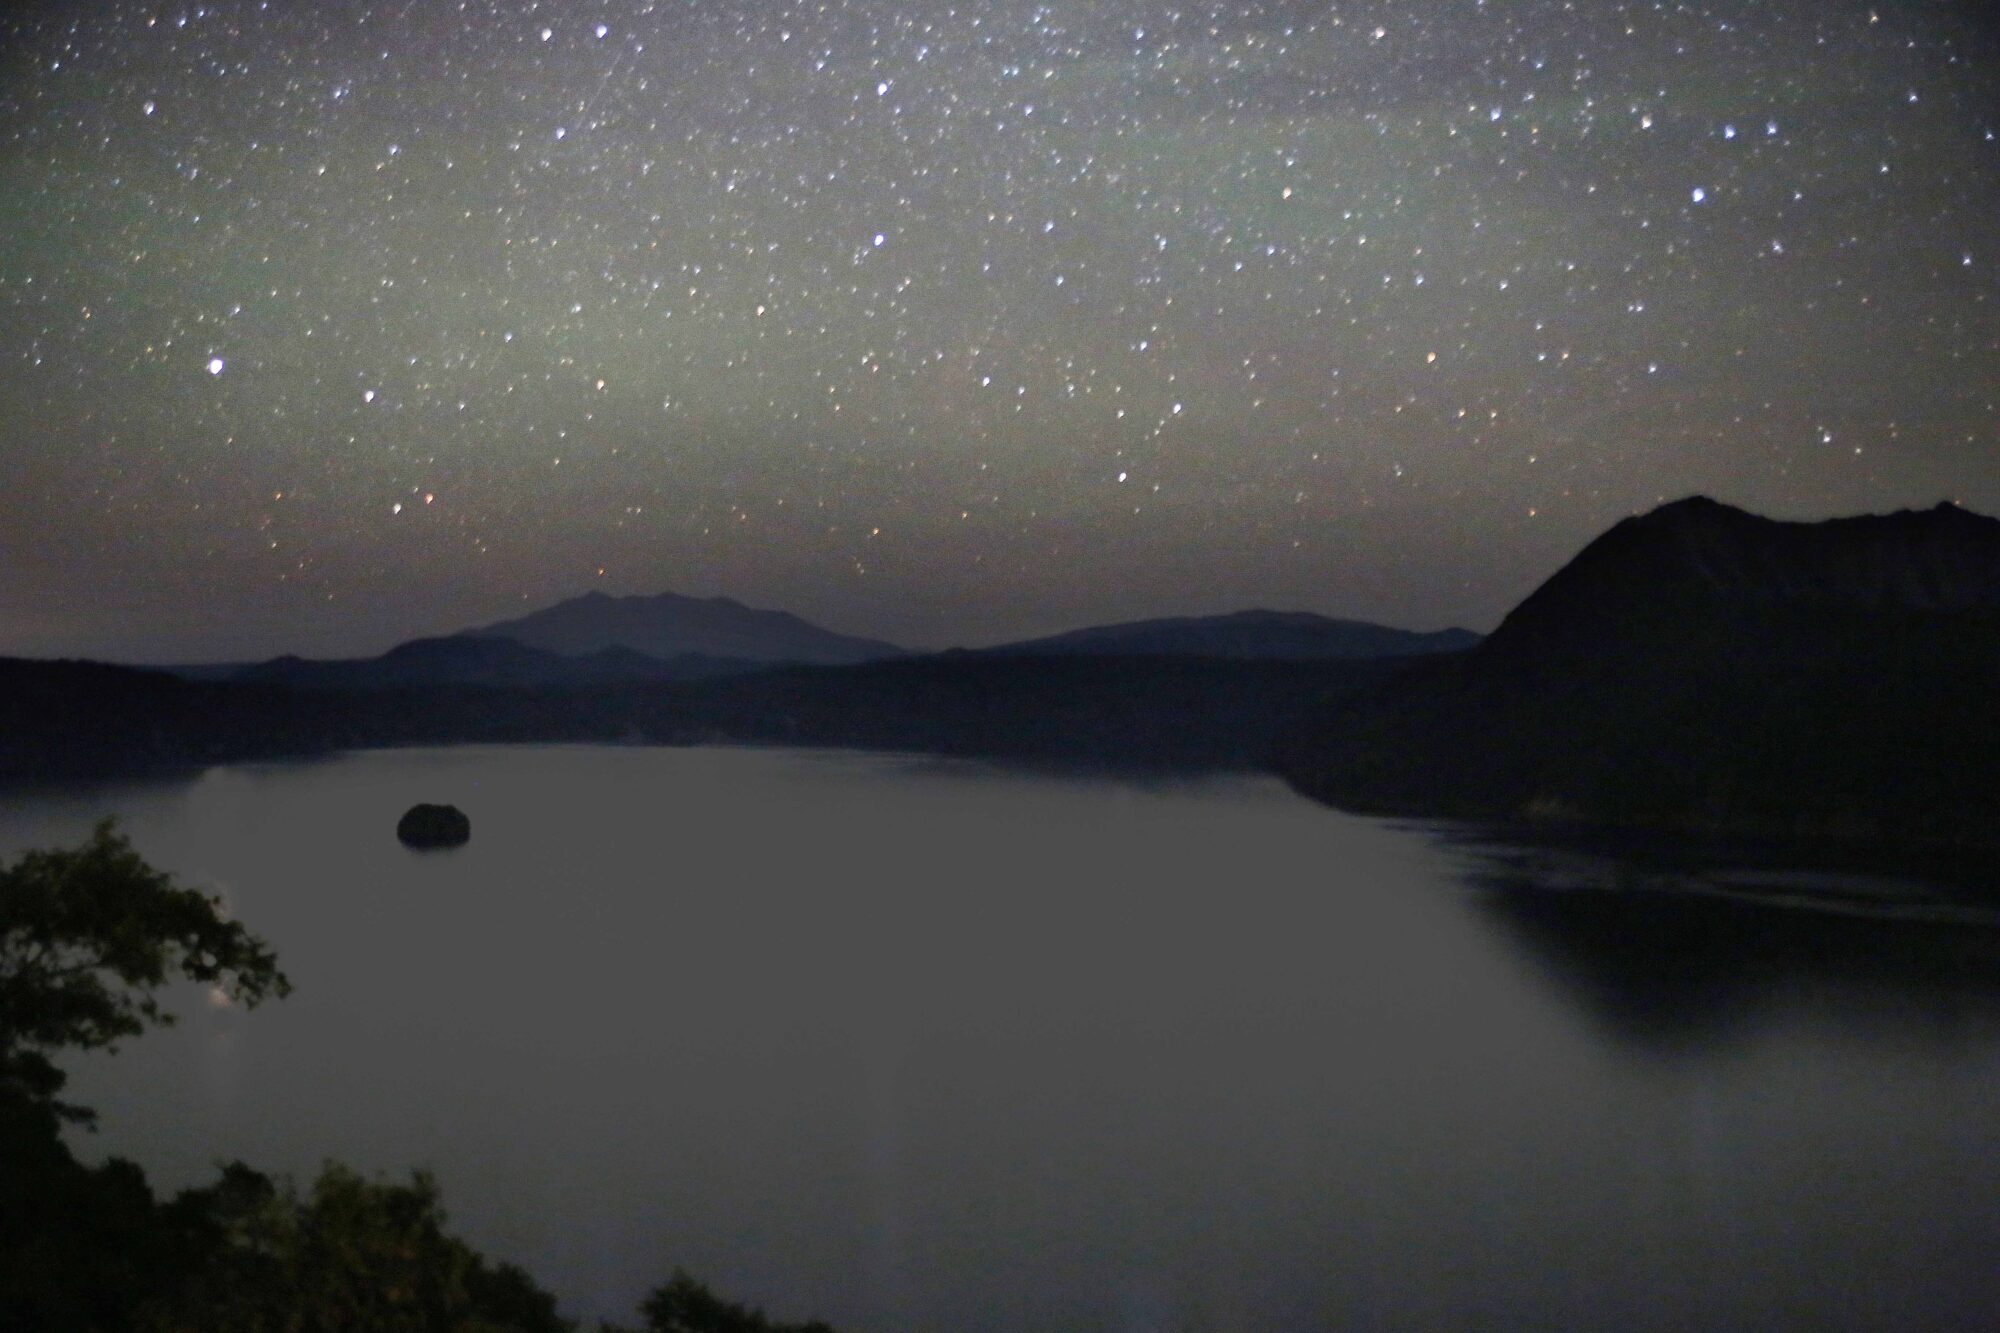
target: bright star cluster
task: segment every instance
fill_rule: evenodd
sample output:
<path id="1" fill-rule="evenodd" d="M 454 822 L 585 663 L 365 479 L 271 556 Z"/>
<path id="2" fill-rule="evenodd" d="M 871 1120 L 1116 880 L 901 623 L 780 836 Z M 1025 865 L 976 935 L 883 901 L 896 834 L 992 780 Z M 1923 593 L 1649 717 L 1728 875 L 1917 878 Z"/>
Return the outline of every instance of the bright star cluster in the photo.
<path id="1" fill-rule="evenodd" d="M 373 651 L 584 591 L 720 593 L 918 646 L 985 642 L 1096 621 L 1273 604 L 1419 627 L 1489 624 L 1580 544 L 1620 516 L 1693 490 L 1792 518 L 1954 500 L 2000 511 L 2000 48 L 1978 5 L 1731 0 L 1419 0 L 1132 3 L 1125 0 L 436 0 L 158 4 L 31 5 L 0 23 L 0 651 L 168 660 Z"/>

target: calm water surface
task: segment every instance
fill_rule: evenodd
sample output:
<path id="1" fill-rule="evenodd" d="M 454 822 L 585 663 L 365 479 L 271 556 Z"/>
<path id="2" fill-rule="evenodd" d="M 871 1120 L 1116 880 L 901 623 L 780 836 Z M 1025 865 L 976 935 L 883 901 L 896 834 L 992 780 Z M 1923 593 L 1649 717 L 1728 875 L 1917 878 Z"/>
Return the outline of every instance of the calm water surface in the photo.
<path id="1" fill-rule="evenodd" d="M 823 1316 L 844 1330 L 1307 1330 L 1327 1328 L 1993 1328 L 2000 1307 L 2000 933 L 1980 913 L 1864 904 L 1833 915 L 1718 893 L 1603 892 L 1603 866 L 1557 856 L 1489 854 L 1431 832 L 1342 817 L 1262 780 L 1145 787 L 889 757 L 745 750 L 471 748 L 216 770 L 195 782 L 17 798 L 0 811 L 0 851 L 71 841 L 114 811 L 147 857 L 215 893 L 276 946 L 297 992 L 254 1013 L 212 1008 L 190 991 L 185 1024 L 78 1063 L 72 1093 L 103 1116 L 85 1152 L 131 1155 L 169 1188 L 203 1180 L 226 1157 L 307 1178 L 329 1157 L 372 1171 L 435 1170 L 457 1230 L 486 1253 L 524 1263 L 575 1315 L 624 1317 L 676 1264 L 785 1317 Z M 403 808 L 448 799 L 472 816 L 474 841 L 454 854 L 412 854 L 392 837 Z"/>

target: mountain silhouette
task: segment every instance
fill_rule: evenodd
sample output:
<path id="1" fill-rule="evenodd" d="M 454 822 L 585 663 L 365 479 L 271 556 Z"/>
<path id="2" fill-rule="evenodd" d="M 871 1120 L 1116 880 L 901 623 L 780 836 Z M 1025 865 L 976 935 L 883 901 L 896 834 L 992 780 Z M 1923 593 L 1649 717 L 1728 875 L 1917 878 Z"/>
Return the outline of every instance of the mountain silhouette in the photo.
<path id="1" fill-rule="evenodd" d="M 276 685 L 309 690 L 375 690 L 462 686 L 545 687 L 605 685 L 696 680 L 755 669 L 757 664 L 690 654 L 660 660 L 626 648 L 609 648 L 573 657 L 530 647 L 510 639 L 451 636 L 409 641 L 375 658 L 316 660 L 289 655 L 237 669 L 227 678 L 239 683 Z"/>
<path id="2" fill-rule="evenodd" d="M 1236 659 L 1297 660 L 1396 657 L 1465 650 L 1480 641 L 1478 634 L 1459 629 L 1422 633 L 1301 612 L 1282 612 L 1252 609 L 1225 615 L 1155 619 L 1081 629 L 1047 637 L 979 650 L 990 655 L 1027 656 L 1195 656 Z"/>
<path id="3" fill-rule="evenodd" d="M 1281 768 L 1302 790 L 1351 809 L 1408 815 L 1521 818 L 1869 839 L 1995 842 L 2000 831 L 2000 522 L 1952 506 L 1810 523 L 1775 522 L 1699 496 L 1623 521 L 1588 545 L 1471 652 L 1424 662 L 1336 706 L 1285 753 Z"/>
<path id="4" fill-rule="evenodd" d="M 1698 495 L 1622 521 L 1593 542 L 1510 613 L 1490 639 L 1495 654 L 1544 654 L 1569 647 L 1597 653 L 1617 642 L 1664 647 L 1691 634 L 1721 631 L 1761 640 L 1785 624 L 1785 613 L 1990 615 L 2000 612 L 2000 522 L 1945 503 L 1928 510 L 1795 523 L 1764 518 Z"/>
<path id="5" fill-rule="evenodd" d="M 111 775 L 384 745 L 567 740 L 824 745 L 1188 770 L 1274 767 L 1305 793 L 1360 812 L 1608 828 L 1809 838 L 1824 847 L 2000 847 L 2000 520 L 1952 507 L 1806 523 L 1781 523 L 1696 497 L 1623 521 L 1588 545 L 1473 648 L 1414 657 L 1312 658 L 1240 655 L 1280 652 L 1300 621 L 1267 613 L 1117 626 L 1056 638 L 1063 648 L 912 656 L 721 599 L 587 597 L 481 632 L 405 644 L 380 657 L 343 663 L 276 659 L 216 681 L 72 662 L 0 662 L 0 780 Z M 883 660 L 819 666 L 797 656 L 871 655 Z M 691 643 L 728 651 L 652 656 Z"/>
<path id="6" fill-rule="evenodd" d="M 697 599 L 666 592 L 652 596 L 616 597 L 594 591 L 513 620 L 463 632 L 459 638 L 502 639 L 569 657 L 617 648 L 665 660 L 691 654 L 763 664 L 779 663 L 842 665 L 904 656 L 904 650 L 885 642 L 847 636 L 824 629 L 786 612 L 750 608 L 727 597 Z"/>

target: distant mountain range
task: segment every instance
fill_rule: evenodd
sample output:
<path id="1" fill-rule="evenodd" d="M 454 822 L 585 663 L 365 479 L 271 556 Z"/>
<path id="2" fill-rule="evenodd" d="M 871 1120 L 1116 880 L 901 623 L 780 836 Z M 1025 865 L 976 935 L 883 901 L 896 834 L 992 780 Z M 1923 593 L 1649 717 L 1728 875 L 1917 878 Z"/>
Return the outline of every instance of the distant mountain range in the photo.
<path id="1" fill-rule="evenodd" d="M 1086 629 L 980 650 L 991 655 L 1028 656 L 1196 656 L 1246 660 L 1306 660 L 1398 657 L 1465 650 L 1481 641 L 1478 635 L 1460 628 L 1422 634 L 1360 621 L 1334 619 L 1310 613 L 1248 610 L 1226 615 L 1156 619 Z"/>
<path id="2" fill-rule="evenodd" d="M 591 592 L 519 618 L 449 636 L 413 640 L 372 659 L 315 659 L 288 655 L 257 664 L 171 668 L 184 679 L 276 685 L 311 690 L 384 690 L 450 686 L 569 687 L 704 680 L 790 665 L 845 666 L 913 656 L 894 644 L 830 632 L 789 613 L 751 608 L 727 598 L 695 599 L 670 593 L 625 598 Z M 1268 661 L 1382 658 L 1463 649 L 1479 639 L 1462 629 L 1423 634 L 1303 613 L 1248 611 L 1224 616 L 1149 621 L 1089 629 L 980 651 L 991 656 L 1202 657 Z"/>
<path id="3" fill-rule="evenodd" d="M 917 655 L 720 599 L 585 597 L 480 631 L 405 644 L 377 658 L 335 663 L 287 658 L 192 679 L 88 663 L 0 661 L 0 780 L 41 781 L 381 745 L 570 740 L 825 745 L 1191 769 L 1274 768 L 1307 794 L 1353 810 L 1394 815 L 1807 837 L 1819 844 L 2000 846 L 2000 521 L 1951 507 L 1812 523 L 1780 523 L 1697 497 L 1616 524 L 1555 573 L 1482 642 L 1458 630 L 1426 635 L 1271 611 L 1110 626 L 974 652 Z"/>
<path id="4" fill-rule="evenodd" d="M 465 632 L 462 637 L 511 640 L 532 648 L 573 657 L 619 648 L 663 659 L 694 655 L 759 664 L 845 665 L 904 656 L 906 651 L 890 643 L 833 633 L 787 612 L 755 609 L 725 597 L 698 599 L 665 592 L 654 596 L 615 597 L 594 591 L 520 618 Z"/>
<path id="5" fill-rule="evenodd" d="M 1597 539 L 1512 612 L 1497 631 L 1471 652 L 1428 662 L 1338 704 L 1283 757 L 1282 768 L 1300 788 L 1338 805 L 1380 813 L 1516 818 L 1905 840 L 1993 840 L 2000 831 L 2000 521 L 1953 507 L 1807 523 L 1778 522 L 1697 497 L 1622 522 Z"/>
<path id="6" fill-rule="evenodd" d="M 614 597 L 594 591 L 522 617 L 452 635 L 412 640 L 371 659 L 304 659 L 290 654 L 262 663 L 168 668 L 183 679 L 277 685 L 312 690 L 372 690 L 464 686 L 544 688 L 691 681 L 754 671 L 781 664 L 846 665 L 905 656 L 896 645 L 837 634 L 788 613 L 751 608 L 727 598 L 697 599 L 666 593 L 648 597 Z"/>
<path id="7" fill-rule="evenodd" d="M 286 656 L 231 671 L 222 678 L 244 684 L 266 684 L 317 690 L 361 689 L 368 690 L 424 688 L 451 685 L 522 687 L 583 686 L 697 680 L 755 669 L 760 664 L 688 653 L 662 660 L 621 646 L 570 656 L 530 647 L 510 639 L 455 636 L 410 641 L 376 658 L 317 660 Z"/>

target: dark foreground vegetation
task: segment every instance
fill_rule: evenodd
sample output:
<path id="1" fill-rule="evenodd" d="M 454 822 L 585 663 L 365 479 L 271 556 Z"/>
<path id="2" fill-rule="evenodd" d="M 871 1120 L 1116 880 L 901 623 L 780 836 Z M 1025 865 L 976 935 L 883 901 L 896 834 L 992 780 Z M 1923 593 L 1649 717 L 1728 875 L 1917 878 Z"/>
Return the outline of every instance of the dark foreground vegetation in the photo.
<path id="1" fill-rule="evenodd" d="M 291 989 L 270 949 L 240 924 L 222 919 L 217 903 L 150 868 L 107 823 L 77 849 L 30 853 L 0 871 L 0 1274 L 0 1329 L 54 1333 L 563 1333 L 576 1327 L 521 1268 L 487 1259 L 447 1233 L 436 1183 L 419 1171 L 407 1183 L 372 1181 L 334 1163 L 304 1192 L 237 1162 L 222 1168 L 215 1182 L 162 1200 L 135 1164 L 117 1159 L 92 1167 L 78 1160 L 62 1136 L 63 1127 L 89 1123 L 91 1112 L 62 1101 L 61 1054 L 110 1046 L 173 1018 L 158 1006 L 158 989 L 178 979 L 214 984 L 247 1007 Z M 639 1313 L 648 1333 L 832 1333 L 824 1324 L 783 1324 L 719 1297 L 678 1271 L 646 1300 Z"/>

